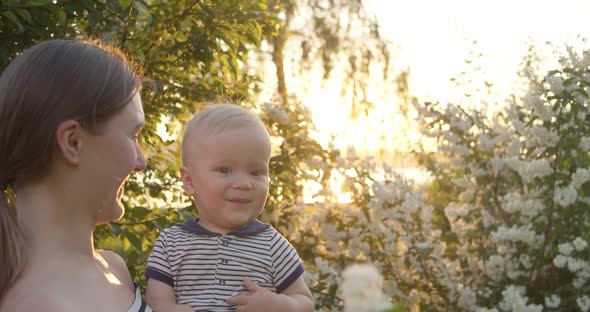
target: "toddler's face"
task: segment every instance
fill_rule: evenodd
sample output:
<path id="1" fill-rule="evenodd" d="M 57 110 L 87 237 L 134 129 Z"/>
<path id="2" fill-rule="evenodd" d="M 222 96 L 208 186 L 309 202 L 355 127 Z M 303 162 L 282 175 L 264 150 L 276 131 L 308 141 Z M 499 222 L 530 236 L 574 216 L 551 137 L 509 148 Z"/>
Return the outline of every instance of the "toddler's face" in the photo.
<path id="1" fill-rule="evenodd" d="M 267 197 L 269 182 L 270 140 L 266 131 L 256 126 L 225 130 L 217 134 L 207 134 L 194 136 L 188 151 L 192 154 L 190 158 L 181 170 L 185 189 L 189 195 L 194 197 L 200 216 L 199 224 L 210 231 L 223 234 L 240 229 L 255 219 L 263 210 Z"/>

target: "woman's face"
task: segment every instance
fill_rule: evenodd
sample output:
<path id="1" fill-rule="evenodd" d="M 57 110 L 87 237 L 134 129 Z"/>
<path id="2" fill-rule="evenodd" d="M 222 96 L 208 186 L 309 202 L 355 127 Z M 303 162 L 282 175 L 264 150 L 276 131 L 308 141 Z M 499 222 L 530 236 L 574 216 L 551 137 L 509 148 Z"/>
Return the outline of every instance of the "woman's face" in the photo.
<path id="1" fill-rule="evenodd" d="M 89 185 L 93 190 L 91 196 L 97 200 L 99 205 L 96 217 L 98 223 L 103 223 L 119 219 L 123 216 L 124 210 L 121 200 L 125 181 L 132 172 L 144 170 L 146 161 L 138 143 L 138 135 L 144 124 L 144 113 L 141 99 L 138 92 L 126 107 L 114 116 L 103 126 L 98 134 L 88 135 L 86 143 L 90 145 L 85 156 L 86 163 L 89 169 Z"/>

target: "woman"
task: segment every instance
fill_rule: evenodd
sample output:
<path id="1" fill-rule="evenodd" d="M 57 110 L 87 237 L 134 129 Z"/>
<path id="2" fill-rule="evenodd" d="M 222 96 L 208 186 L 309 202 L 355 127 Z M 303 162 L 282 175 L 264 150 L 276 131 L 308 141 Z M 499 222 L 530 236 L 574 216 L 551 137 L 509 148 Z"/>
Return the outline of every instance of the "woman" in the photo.
<path id="1" fill-rule="evenodd" d="M 52 40 L 37 44 L 12 61 L 0 78 L 0 268 L 0 311 L 152 311 L 142 303 L 123 260 L 113 252 L 93 249 L 93 232 L 96 225 L 121 218 L 124 212 L 121 200 L 123 184 L 131 172 L 145 169 L 146 162 L 137 141 L 137 136 L 145 121 L 139 91 L 141 86 L 140 81 L 121 53 L 115 49 L 80 41 Z"/>

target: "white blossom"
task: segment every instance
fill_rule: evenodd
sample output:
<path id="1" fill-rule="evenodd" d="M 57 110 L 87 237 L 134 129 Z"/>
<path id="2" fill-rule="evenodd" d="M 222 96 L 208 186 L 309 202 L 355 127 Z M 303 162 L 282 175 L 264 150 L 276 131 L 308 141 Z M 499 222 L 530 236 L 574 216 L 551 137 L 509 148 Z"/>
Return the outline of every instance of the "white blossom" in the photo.
<path id="1" fill-rule="evenodd" d="M 330 266 L 329 262 L 326 260 L 319 257 L 315 257 L 315 263 L 320 273 L 321 273 L 327 276 L 329 281 L 332 283 L 336 283 L 338 282 L 337 278 L 338 274 L 332 266 Z"/>
<path id="2" fill-rule="evenodd" d="M 576 202 L 577 196 L 577 191 L 571 185 L 564 188 L 556 187 L 554 195 L 553 200 L 558 204 L 563 207 L 567 207 L 571 205 Z"/>
<path id="3" fill-rule="evenodd" d="M 578 168 L 574 174 L 572 176 L 572 182 L 571 182 L 574 188 L 579 188 L 585 183 L 590 180 L 590 170 L 586 168 Z"/>
<path id="4" fill-rule="evenodd" d="M 569 258 L 568 261 L 568 268 L 570 272 L 575 273 L 583 269 L 588 267 L 588 263 L 586 261 L 579 259 L 573 258 Z"/>
<path id="5" fill-rule="evenodd" d="M 519 258 L 519 262 L 522 264 L 525 269 L 530 269 L 532 266 L 533 265 L 531 260 L 529 256 L 525 254 L 521 254 Z"/>
<path id="6" fill-rule="evenodd" d="M 444 138 L 449 142 L 453 144 L 456 144 L 460 142 L 460 138 L 454 133 L 450 131 L 445 131 L 442 133 Z"/>
<path id="7" fill-rule="evenodd" d="M 476 294 L 474 290 L 468 287 L 462 288 L 464 287 L 460 287 L 457 291 L 459 294 L 458 302 L 457 303 L 459 307 L 465 310 L 471 310 L 475 307 L 476 301 Z"/>
<path id="8" fill-rule="evenodd" d="M 466 216 L 468 213 L 474 209 L 474 207 L 469 204 L 452 203 L 444 209 L 447 218 L 452 220 L 458 218 Z"/>
<path id="9" fill-rule="evenodd" d="M 576 299 L 576 302 L 581 311 L 586 312 L 590 310 L 590 298 L 586 295 L 584 295 Z"/>
<path id="10" fill-rule="evenodd" d="M 507 166 L 518 173 L 526 182 L 529 182 L 536 178 L 542 178 L 548 176 L 553 173 L 550 161 L 544 158 L 527 161 L 522 160 L 517 157 L 511 157 L 504 159 Z"/>
<path id="11" fill-rule="evenodd" d="M 583 50 L 581 65 L 582 68 L 586 68 L 586 67 L 590 66 L 590 52 L 586 50 L 584 52 Z"/>
<path id="12" fill-rule="evenodd" d="M 273 105 L 269 103 L 265 103 L 263 107 L 266 112 L 271 119 L 276 122 L 280 125 L 288 125 L 290 124 L 290 120 L 288 112 L 285 109 L 278 106 Z"/>
<path id="13" fill-rule="evenodd" d="M 470 154 L 470 149 L 464 146 L 465 145 L 455 144 L 451 144 L 451 145 L 443 147 L 439 147 L 443 150 L 445 150 L 451 153 L 462 156 L 466 156 Z"/>
<path id="14" fill-rule="evenodd" d="M 504 159 L 498 158 L 498 156 L 494 156 L 494 157 L 490 162 L 494 175 L 498 175 L 499 173 L 503 168 L 505 164 L 505 163 Z"/>
<path id="15" fill-rule="evenodd" d="M 503 257 L 498 255 L 492 255 L 485 264 L 485 271 L 488 276 L 494 281 L 498 282 L 502 279 L 505 268 L 505 262 Z"/>
<path id="16" fill-rule="evenodd" d="M 556 133 L 543 127 L 534 126 L 529 129 L 532 136 L 533 136 L 530 141 L 530 144 L 537 144 L 541 146 L 554 147 L 559 141 L 559 135 Z"/>
<path id="17" fill-rule="evenodd" d="M 524 132 L 526 128 L 524 123 L 518 119 L 516 118 L 512 118 L 510 122 L 513 126 L 517 132 L 522 133 Z"/>
<path id="18" fill-rule="evenodd" d="M 475 177 L 479 177 L 487 175 L 489 173 L 484 169 L 479 167 L 471 164 L 468 164 L 467 167 Z"/>
<path id="19" fill-rule="evenodd" d="M 528 93 L 524 98 L 524 103 L 528 105 L 533 108 L 533 110 L 534 114 L 538 116 L 541 120 L 547 121 L 551 120 L 552 114 L 552 112 L 545 106 L 545 102 L 539 95 L 535 95 Z"/>
<path id="20" fill-rule="evenodd" d="M 490 138 L 487 134 L 483 133 L 479 135 L 479 145 L 480 150 L 485 151 L 490 151 L 495 147 L 496 143 L 496 141 L 495 140 Z"/>
<path id="21" fill-rule="evenodd" d="M 524 170 L 524 162 L 517 157 L 518 156 L 514 156 L 512 157 L 506 158 L 504 161 L 507 166 L 514 171 L 519 172 L 519 173 Z"/>
<path id="22" fill-rule="evenodd" d="M 566 264 L 567 266 L 568 258 L 560 254 L 553 259 L 553 264 L 558 268 L 565 268 Z"/>
<path id="23" fill-rule="evenodd" d="M 473 125 L 469 122 L 468 121 L 455 119 L 454 121 L 452 118 L 451 122 L 451 126 L 457 128 L 466 133 L 470 131 L 469 130 L 472 126 Z"/>
<path id="24" fill-rule="evenodd" d="M 550 296 L 546 296 L 544 300 L 545 302 L 545 306 L 547 306 L 549 308 L 557 308 L 560 304 L 560 297 L 557 295 L 554 294 Z"/>
<path id="25" fill-rule="evenodd" d="M 554 75 L 547 77 L 547 81 L 549 84 L 551 92 L 552 92 L 556 95 L 560 95 L 563 91 L 564 87 L 563 86 L 563 80 L 559 77 L 558 77 Z"/>
<path id="26" fill-rule="evenodd" d="M 487 228 L 493 224 L 494 224 L 495 219 L 487 210 L 483 210 L 482 209 L 481 214 L 482 221 L 484 228 Z"/>
<path id="27" fill-rule="evenodd" d="M 522 242 L 532 246 L 536 238 L 535 232 L 531 228 L 531 224 L 521 226 L 515 225 L 510 228 L 504 226 L 500 226 L 497 231 L 491 232 L 491 237 L 492 241 L 497 242 L 503 241 L 516 242 Z"/>
<path id="28" fill-rule="evenodd" d="M 551 167 L 551 163 L 546 159 L 536 159 L 530 161 L 526 164 L 525 171 L 526 175 L 531 178 L 535 178 L 537 177 L 542 178 L 547 176 L 554 172 Z"/>
<path id="29" fill-rule="evenodd" d="M 583 239 L 579 237 L 577 237 L 572 243 L 577 251 L 583 251 L 587 246 L 587 242 Z"/>
<path id="30" fill-rule="evenodd" d="M 522 146 L 522 143 L 517 140 L 513 140 L 506 149 L 505 154 L 510 157 L 516 157 L 520 154 Z"/>
<path id="31" fill-rule="evenodd" d="M 582 278 L 577 277 L 573 280 L 572 284 L 576 289 L 580 289 L 587 281 L 586 279 L 582 279 Z"/>
<path id="32" fill-rule="evenodd" d="M 569 256 L 574 249 L 574 247 L 569 243 L 558 244 L 558 249 L 561 254 L 567 256 Z"/>
<path id="33" fill-rule="evenodd" d="M 520 219 L 527 221 L 536 216 L 540 214 L 545 208 L 544 204 L 540 200 L 534 199 L 522 200 L 520 193 L 512 192 L 514 193 L 509 193 L 504 197 L 502 201 L 503 205 L 503 210 L 510 213 L 520 213 L 524 217 Z"/>
<path id="34" fill-rule="evenodd" d="M 342 274 L 343 279 L 342 286 L 342 296 L 344 300 L 344 312 L 373 312 L 382 311 L 390 307 L 390 303 L 386 296 L 382 293 L 382 278 L 379 272 L 373 264 L 357 264 L 347 267 Z"/>
<path id="35" fill-rule="evenodd" d="M 463 177 L 461 178 L 460 178 L 452 180 L 453 183 L 462 188 L 467 188 L 471 186 L 475 185 L 475 182 L 468 178 L 464 177 Z"/>
<path id="36" fill-rule="evenodd" d="M 499 305 L 502 310 L 505 311 L 536 312 L 540 312 L 544 309 L 541 305 L 527 304 L 528 298 L 524 294 L 525 292 L 524 287 L 509 285 L 502 293 L 503 298 Z"/>

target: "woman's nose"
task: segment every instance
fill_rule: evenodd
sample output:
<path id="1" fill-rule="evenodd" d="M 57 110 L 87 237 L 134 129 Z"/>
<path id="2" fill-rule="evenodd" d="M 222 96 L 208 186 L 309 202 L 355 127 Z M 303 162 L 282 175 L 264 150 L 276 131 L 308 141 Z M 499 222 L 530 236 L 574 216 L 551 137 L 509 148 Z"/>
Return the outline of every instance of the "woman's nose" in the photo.
<path id="1" fill-rule="evenodd" d="M 134 170 L 134 171 L 139 172 L 137 171 L 142 171 L 146 168 L 147 164 L 146 158 L 145 157 L 139 145 L 137 145 L 137 155 L 136 164 Z"/>

